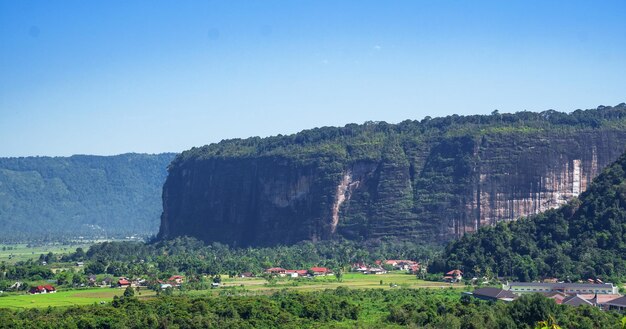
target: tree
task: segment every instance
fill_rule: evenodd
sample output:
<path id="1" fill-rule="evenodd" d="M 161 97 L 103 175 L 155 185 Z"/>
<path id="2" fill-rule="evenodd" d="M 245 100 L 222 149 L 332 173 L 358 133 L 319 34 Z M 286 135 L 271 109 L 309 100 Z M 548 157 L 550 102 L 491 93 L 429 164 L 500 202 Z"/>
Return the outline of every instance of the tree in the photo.
<path id="1" fill-rule="evenodd" d="M 85 253 L 83 249 L 84 248 L 78 247 L 80 248 L 77 248 L 75 253 L 74 256 L 76 260 L 83 260 L 85 257 Z"/>
<path id="2" fill-rule="evenodd" d="M 215 275 L 213 278 L 213 283 L 221 283 L 221 277 L 218 273 L 218 275 Z"/>
<path id="3" fill-rule="evenodd" d="M 343 282 L 343 271 L 340 269 L 338 269 L 335 273 L 336 280 L 339 282 Z"/>
<path id="4" fill-rule="evenodd" d="M 74 286 L 76 286 L 80 285 L 83 281 L 83 279 L 81 275 L 77 273 L 75 273 L 72 278 L 72 282 Z"/>
<path id="5" fill-rule="evenodd" d="M 548 320 L 540 321 L 539 321 L 535 327 L 535 329 L 561 329 L 561 327 L 557 324 L 552 316 L 549 316 Z"/>
<path id="6" fill-rule="evenodd" d="M 128 298 L 133 297 L 134 297 L 134 288 L 130 286 L 128 286 L 125 290 L 123 294 L 123 296 Z"/>

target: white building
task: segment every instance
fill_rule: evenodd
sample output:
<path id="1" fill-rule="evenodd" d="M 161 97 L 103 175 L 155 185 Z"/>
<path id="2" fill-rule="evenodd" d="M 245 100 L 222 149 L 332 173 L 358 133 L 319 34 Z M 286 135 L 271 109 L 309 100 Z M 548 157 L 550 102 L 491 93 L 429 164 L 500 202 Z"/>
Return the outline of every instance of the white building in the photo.
<path id="1" fill-rule="evenodd" d="M 619 294 L 619 289 L 611 283 L 598 284 L 580 283 L 551 283 L 529 282 L 512 282 L 503 285 L 502 289 L 510 291 L 517 294 L 530 293 L 537 293 L 560 292 L 567 295 L 586 294 Z"/>

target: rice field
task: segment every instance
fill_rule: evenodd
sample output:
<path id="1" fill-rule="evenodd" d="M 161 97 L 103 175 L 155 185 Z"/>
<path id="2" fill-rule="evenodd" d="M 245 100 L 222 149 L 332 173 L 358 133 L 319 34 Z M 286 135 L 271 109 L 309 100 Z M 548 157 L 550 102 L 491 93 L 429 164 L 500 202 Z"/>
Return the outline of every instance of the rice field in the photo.
<path id="1" fill-rule="evenodd" d="M 90 289 L 59 291 L 55 293 L 45 294 L 13 294 L 4 296 L 0 295 L 0 308 L 24 309 L 29 308 L 62 307 L 95 304 L 108 303 L 112 301 L 114 296 L 119 296 L 123 294 L 124 290 L 115 288 L 90 288 Z M 155 292 L 148 290 L 142 290 L 140 296 L 137 291 L 135 295 L 140 298 L 144 298 L 154 296 Z"/>
<path id="2" fill-rule="evenodd" d="M 55 254 L 66 254 L 74 251 L 80 247 L 86 251 L 90 246 L 92 244 L 66 245 L 58 244 L 37 246 L 31 247 L 25 244 L 9 244 L 11 245 L 0 244 L 0 262 L 4 261 L 8 264 L 13 264 L 19 261 L 26 261 L 30 259 L 39 259 L 41 254 L 47 254 L 52 251 Z"/>

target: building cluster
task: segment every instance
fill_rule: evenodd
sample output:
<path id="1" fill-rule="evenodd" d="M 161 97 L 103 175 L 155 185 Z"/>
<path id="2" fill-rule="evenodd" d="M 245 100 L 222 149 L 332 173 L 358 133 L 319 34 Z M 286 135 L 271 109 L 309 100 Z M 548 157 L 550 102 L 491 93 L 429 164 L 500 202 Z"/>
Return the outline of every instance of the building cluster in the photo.
<path id="1" fill-rule="evenodd" d="M 169 288 L 180 287 L 184 282 L 184 277 L 180 275 L 174 275 L 165 281 L 161 280 L 157 280 L 158 283 L 160 287 L 160 289 L 165 289 Z"/>
<path id="2" fill-rule="evenodd" d="M 140 278 L 130 279 L 126 277 L 120 277 L 117 282 L 117 287 L 120 288 L 124 288 L 131 287 L 135 288 L 140 287 L 147 287 L 148 285 L 148 281 Z"/>
<path id="3" fill-rule="evenodd" d="M 492 300 L 511 301 L 524 294 L 533 293 L 539 293 L 553 300 L 558 304 L 573 306 L 589 305 L 599 307 L 606 310 L 612 309 L 621 310 L 626 310 L 626 296 L 622 296 L 616 286 L 611 283 L 604 283 L 596 280 L 585 283 L 543 282 L 514 282 L 503 284 L 501 288 L 488 287 L 476 289 L 472 292 L 466 292 L 465 294 L 484 300 Z"/>
<path id="4" fill-rule="evenodd" d="M 271 268 L 265 269 L 265 273 L 268 274 L 281 277 L 290 277 L 295 278 L 299 277 L 316 276 L 322 276 L 333 275 L 333 272 L 329 269 L 325 267 L 313 267 L 308 270 L 299 269 L 297 270 L 291 270 L 278 267 Z"/>
<path id="5" fill-rule="evenodd" d="M 388 271 L 384 268 L 390 268 L 394 270 L 404 270 L 411 274 L 418 274 L 422 267 L 420 263 L 415 261 L 409 260 L 384 260 L 386 261 L 377 260 L 374 265 L 370 265 L 363 263 L 356 263 L 351 266 L 351 271 L 366 274 L 384 274 Z"/>

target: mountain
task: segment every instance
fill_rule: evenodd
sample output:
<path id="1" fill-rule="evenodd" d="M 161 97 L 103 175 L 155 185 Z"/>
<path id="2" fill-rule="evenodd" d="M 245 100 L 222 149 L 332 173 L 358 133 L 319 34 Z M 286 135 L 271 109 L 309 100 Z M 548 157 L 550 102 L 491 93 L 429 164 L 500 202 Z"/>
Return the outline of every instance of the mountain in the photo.
<path id="1" fill-rule="evenodd" d="M 215 241 L 237 246 L 291 244 L 303 240 L 331 239 L 341 237 L 353 240 L 368 240 L 388 237 L 428 243 L 438 243 L 460 237 L 481 227 L 533 214 L 563 205 L 584 190 L 601 169 L 619 157 L 626 145 L 626 103 L 616 106 L 562 113 L 551 110 L 538 113 L 524 111 L 513 114 L 501 114 L 495 111 L 490 115 L 452 116 L 391 124 L 379 122 L 313 129 L 287 136 L 227 140 L 182 152 L 171 164 L 163 192 L 163 210 L 159 237 L 165 239 L 188 234 L 210 243 Z"/>
<path id="2" fill-rule="evenodd" d="M 500 275 L 512 276 L 525 281 L 532 280 L 542 277 L 555 277 L 572 280 L 592 278 L 613 279 L 626 276 L 626 153 L 607 168 L 594 180 L 589 189 L 563 207 L 513 222 L 479 229 L 477 233 L 466 236 L 448 246 L 443 258 L 434 266 L 439 269 L 463 267 L 470 275 L 479 275 L 488 271 Z"/>
<path id="3" fill-rule="evenodd" d="M 68 157 L 40 157 L 0 158 L 0 237 L 0 241 L 8 241 L 30 239 L 53 239 L 57 237 L 88 236 L 123 236 L 131 234 L 155 234 L 158 227 L 159 216 L 162 210 L 161 199 L 161 190 L 167 174 L 167 166 L 176 155 L 172 153 L 155 155 L 139 154 L 126 154 L 114 156 L 101 156 L 79 155 Z"/>

